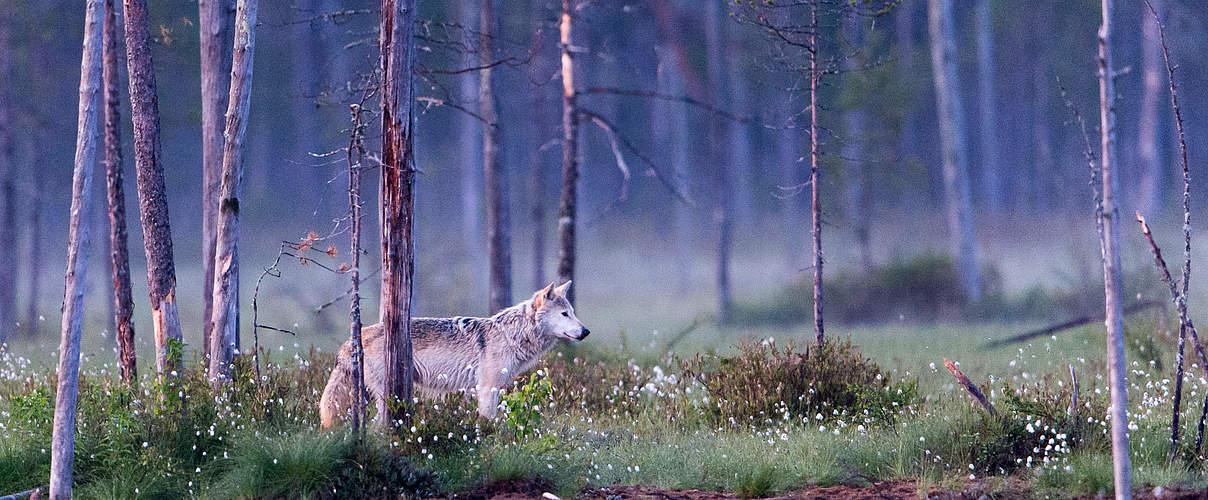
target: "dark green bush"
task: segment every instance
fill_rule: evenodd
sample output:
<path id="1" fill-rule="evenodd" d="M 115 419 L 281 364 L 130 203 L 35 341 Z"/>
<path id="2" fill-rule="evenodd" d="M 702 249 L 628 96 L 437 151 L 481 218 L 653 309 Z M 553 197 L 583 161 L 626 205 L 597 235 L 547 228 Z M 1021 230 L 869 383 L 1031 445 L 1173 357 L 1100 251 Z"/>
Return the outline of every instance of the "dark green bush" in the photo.
<path id="1" fill-rule="evenodd" d="M 791 346 L 782 349 L 772 344 L 740 344 L 738 355 L 726 357 L 699 355 L 683 363 L 684 378 L 702 385 L 710 398 L 701 408 L 716 421 L 733 425 L 756 425 L 777 420 L 792 419 L 814 421 L 819 414 L 825 420 L 845 419 L 853 423 L 892 423 L 896 414 L 915 399 L 918 381 L 904 379 L 894 382 L 888 372 L 861 354 L 849 341 L 828 340 L 822 347 L 811 347 L 800 353 Z"/>

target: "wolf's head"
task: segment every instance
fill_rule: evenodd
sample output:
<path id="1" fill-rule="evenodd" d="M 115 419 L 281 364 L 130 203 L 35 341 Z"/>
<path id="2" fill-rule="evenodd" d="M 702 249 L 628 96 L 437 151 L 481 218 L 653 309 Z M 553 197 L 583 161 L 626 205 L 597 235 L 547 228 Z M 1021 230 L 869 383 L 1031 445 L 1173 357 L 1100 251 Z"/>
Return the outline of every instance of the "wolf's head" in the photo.
<path id="1" fill-rule="evenodd" d="M 552 282 L 546 287 L 536 292 L 530 301 L 533 313 L 539 329 L 553 336 L 573 340 L 583 340 L 590 332 L 576 316 L 573 307 L 565 296 L 572 282 L 568 281 L 557 287 Z"/>

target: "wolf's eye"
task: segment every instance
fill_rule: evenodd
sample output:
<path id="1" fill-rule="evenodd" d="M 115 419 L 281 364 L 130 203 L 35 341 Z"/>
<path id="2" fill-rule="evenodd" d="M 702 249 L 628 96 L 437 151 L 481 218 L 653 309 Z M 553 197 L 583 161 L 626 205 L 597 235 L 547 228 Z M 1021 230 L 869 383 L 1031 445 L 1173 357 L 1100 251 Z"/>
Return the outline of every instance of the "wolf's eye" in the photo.
<path id="1" fill-rule="evenodd" d="M 564 311 L 560 314 L 565 317 L 569 317 L 569 316 L 568 312 Z"/>

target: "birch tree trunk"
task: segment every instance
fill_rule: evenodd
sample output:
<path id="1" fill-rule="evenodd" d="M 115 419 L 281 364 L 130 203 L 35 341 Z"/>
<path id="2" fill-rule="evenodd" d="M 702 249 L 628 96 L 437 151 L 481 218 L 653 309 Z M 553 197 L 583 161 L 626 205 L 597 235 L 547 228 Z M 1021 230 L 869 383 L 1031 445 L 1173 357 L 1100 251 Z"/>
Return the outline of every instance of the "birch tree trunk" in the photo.
<path id="1" fill-rule="evenodd" d="M 12 7 L 0 7 L 0 14 L 4 15 L 0 22 L 0 233 L 11 239 L 16 229 L 14 209 L 16 202 L 15 198 L 14 135 L 12 128 L 11 91 L 16 85 L 10 81 L 15 78 L 11 65 L 12 49 L 9 39 L 9 23 L 14 22 L 15 14 Z M 0 262 L 0 283 L 10 284 L 5 286 L 0 286 L 0 347 L 4 344 L 16 326 L 15 309 L 15 292 L 16 258 L 7 258 Z"/>
<path id="2" fill-rule="evenodd" d="M 86 266 L 89 247 L 88 220 L 89 197 L 95 160 L 98 131 L 97 112 L 101 83 L 102 61 L 102 19 L 105 4 L 100 0 L 87 0 L 80 79 L 77 130 L 68 244 L 68 254 L 61 328 L 60 356 L 52 438 L 49 497 L 56 500 L 71 498 L 75 439 L 77 393 L 79 380 L 80 345 L 83 316 Z"/>
<path id="3" fill-rule="evenodd" d="M 128 252 L 121 142 L 120 98 L 116 30 L 116 14 L 113 0 L 105 0 L 105 13 L 103 29 L 103 71 L 105 106 L 105 156 L 109 228 L 109 251 L 111 264 L 115 334 L 118 346 L 118 361 L 120 377 L 123 383 L 133 386 L 137 380 L 136 358 L 134 342 L 133 304 Z"/>
<path id="4" fill-rule="evenodd" d="M 238 347 L 239 325 L 239 272 L 238 249 L 241 185 L 243 173 L 243 151 L 249 113 L 255 49 L 258 0 L 237 0 L 231 79 L 224 137 L 226 138 L 223 152 L 222 175 L 214 269 L 212 326 L 209 368 L 208 376 L 212 383 L 219 384 L 229 380 L 231 366 Z"/>
<path id="5" fill-rule="evenodd" d="M 1131 499 L 1131 473 L 1129 449 L 1126 368 L 1121 288 L 1121 266 L 1119 242 L 1119 210 L 1115 203 L 1115 192 L 1118 185 L 1117 175 L 1115 98 L 1114 79 L 1110 41 L 1111 34 L 1112 0 L 1102 0 L 1102 23 L 1098 37 L 1098 69 L 1100 105 L 1102 191 L 1102 218 L 1103 266 L 1105 286 L 1105 315 L 1108 379 L 1111 403 L 1109 414 L 1111 429 L 1115 495 L 1117 499 Z"/>
<path id="6" fill-rule="evenodd" d="M 575 262 L 575 239 L 577 208 L 578 156 L 578 123 L 572 47 L 574 4 L 573 0 L 561 0 L 560 27 L 560 41 L 562 92 L 562 182 L 558 214 L 559 239 L 558 264 L 558 280 L 563 283 L 574 280 Z M 573 285 L 567 293 L 567 299 L 574 304 L 575 288 Z"/>
<path id="7" fill-rule="evenodd" d="M 170 344 L 183 341 L 176 300 L 176 282 L 170 224 L 163 171 L 159 124 L 157 86 L 152 60 L 149 21 L 146 0 L 124 0 L 125 35 L 127 52 L 128 86 L 132 111 L 136 173 L 141 220 L 148 271 L 148 284 L 155 341 L 157 371 L 162 375 L 179 376 L 180 359 L 170 357 Z"/>
<path id="8" fill-rule="evenodd" d="M 480 26 L 479 65 L 487 68 L 480 71 L 479 97 L 479 113 L 487 123 L 483 129 L 483 160 L 489 265 L 489 310 L 491 314 L 511 306 L 511 292 L 512 283 L 508 175 L 499 151 L 501 122 L 497 114 L 495 90 L 498 73 L 488 66 L 497 58 L 494 41 L 500 34 L 500 24 L 495 14 L 494 0 L 482 0 L 480 12 Z"/>
<path id="9" fill-rule="evenodd" d="M 824 340 L 823 292 L 822 286 L 823 266 L 821 220 L 822 209 L 820 202 L 820 144 L 817 97 L 820 74 L 817 63 L 819 46 L 817 42 L 818 23 L 817 12 L 817 3 L 811 3 L 811 29 L 809 59 L 809 74 L 811 174 L 810 178 L 812 221 L 813 257 L 813 309 L 816 345 L 822 347 Z"/>
<path id="10" fill-rule="evenodd" d="M 203 327 L 203 363 L 209 364 L 211 344 L 215 250 L 217 239 L 218 202 L 224 143 L 224 114 L 228 106 L 227 100 L 230 83 L 231 55 L 234 6 L 233 0 L 198 0 L 199 15 L 201 84 L 202 108 L 202 203 Z"/>
<path id="11" fill-rule="evenodd" d="M 1138 127 L 1138 139 L 1139 181 L 1135 195 L 1135 205 L 1142 214 L 1151 215 L 1159 205 L 1161 194 L 1158 189 L 1162 184 L 1162 168 L 1159 144 L 1159 108 L 1162 98 L 1162 55 L 1157 24 L 1150 19 L 1148 14 L 1140 17 L 1142 31 L 1141 58 L 1143 89 Z M 1164 11 L 1161 0 L 1150 0 L 1150 3 L 1159 14 Z"/>
<path id="12" fill-rule="evenodd" d="M 382 258 L 380 304 L 380 319 L 385 340 L 385 389 L 378 399 L 378 417 L 381 424 L 394 424 L 408 419 L 406 408 L 410 406 L 413 388 L 413 368 L 410 324 L 414 268 L 414 192 L 413 105 L 415 52 L 413 34 L 416 17 L 416 0 L 382 0 L 379 46 L 382 81 L 381 101 L 383 154 L 379 185 Z"/>
<path id="13" fill-rule="evenodd" d="M 718 232 L 716 271 L 716 280 L 718 307 L 718 321 L 722 324 L 730 323 L 733 308 L 729 268 L 732 234 L 732 191 L 730 169 L 723 146 L 724 125 L 718 115 L 709 116 L 709 154 L 713 167 L 714 194 L 713 219 L 717 224 Z M 708 60 L 706 69 L 710 87 L 711 102 L 717 102 L 726 95 L 727 87 L 722 69 L 724 55 L 723 20 L 720 12 L 721 2 L 709 2 L 705 8 L 705 27 L 706 49 Z"/>
<path id="14" fill-rule="evenodd" d="M 977 0 L 976 10 L 977 32 L 978 109 L 980 125 L 979 132 L 981 159 L 981 175 L 984 207 L 995 213 L 1003 208 L 1003 197 L 998 146 L 995 77 L 992 15 L 994 0 Z"/>
<path id="15" fill-rule="evenodd" d="M 928 0 L 928 14 L 931 57 L 943 154 L 943 173 L 947 222 L 952 254 L 957 263 L 963 290 L 970 300 L 980 299 L 981 292 L 969 182 L 964 113 L 960 97 L 955 34 L 951 0 Z"/>

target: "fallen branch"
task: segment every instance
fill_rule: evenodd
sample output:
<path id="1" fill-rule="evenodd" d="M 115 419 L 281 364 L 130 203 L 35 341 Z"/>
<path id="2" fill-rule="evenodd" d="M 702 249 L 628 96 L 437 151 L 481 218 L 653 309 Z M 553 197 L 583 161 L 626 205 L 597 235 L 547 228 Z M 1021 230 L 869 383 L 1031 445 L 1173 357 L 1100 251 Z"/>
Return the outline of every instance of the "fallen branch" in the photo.
<path id="1" fill-rule="evenodd" d="M 0 500 L 11 500 L 34 499 L 40 498 L 43 487 L 39 487 L 33 489 L 1 497 Z"/>
<path id="2" fill-rule="evenodd" d="M 953 375 L 957 380 L 988 412 L 992 416 L 996 416 L 996 411 L 984 394 L 962 371 L 958 369 L 954 363 L 946 358 L 944 358 L 944 365 Z"/>
<path id="3" fill-rule="evenodd" d="M 1057 324 L 1002 339 L 989 342 L 982 347 L 989 349 L 1018 343 L 1093 323 L 1104 321 L 1104 315 L 1086 315 Z M 1156 301 L 1144 301 L 1124 308 L 1124 315 L 1130 315 L 1151 309 L 1164 307 L 1164 302 Z"/>

